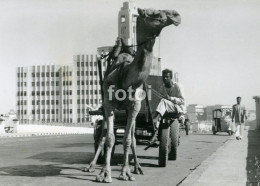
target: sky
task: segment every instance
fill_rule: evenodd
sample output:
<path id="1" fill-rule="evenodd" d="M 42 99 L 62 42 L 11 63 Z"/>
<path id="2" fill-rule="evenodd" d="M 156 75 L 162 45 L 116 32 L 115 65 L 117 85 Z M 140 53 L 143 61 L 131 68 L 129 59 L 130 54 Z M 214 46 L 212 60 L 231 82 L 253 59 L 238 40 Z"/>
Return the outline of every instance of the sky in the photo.
<path id="1" fill-rule="evenodd" d="M 185 92 L 186 104 L 193 104 L 210 105 L 221 104 L 230 105 L 235 104 L 237 95 L 242 97 L 242 103 L 249 109 L 255 109 L 255 102 L 252 97 L 260 94 L 260 20 L 260 1 L 253 0 L 162 0 L 136 0 L 136 5 L 141 8 L 172 9 L 180 13 L 183 22 L 177 27 L 173 26 L 165 27 L 160 36 L 160 46 L 157 38 L 154 48 L 154 55 L 162 58 L 162 69 L 167 67 L 178 73 Z M 74 54 L 96 54 L 97 47 L 113 45 L 118 34 L 117 25 L 118 12 L 122 6 L 125 0 L 18 0 L 0 0 L 0 107 L 0 113 L 6 113 L 11 109 L 16 109 L 16 67 L 49 64 L 72 64 Z"/>

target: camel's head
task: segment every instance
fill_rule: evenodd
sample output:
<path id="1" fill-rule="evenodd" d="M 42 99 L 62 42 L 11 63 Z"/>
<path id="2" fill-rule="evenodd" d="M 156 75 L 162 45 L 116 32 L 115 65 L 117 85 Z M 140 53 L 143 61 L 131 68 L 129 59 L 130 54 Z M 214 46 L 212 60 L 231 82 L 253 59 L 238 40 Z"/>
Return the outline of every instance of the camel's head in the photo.
<path id="1" fill-rule="evenodd" d="M 173 10 L 162 10 L 146 9 L 142 9 L 138 8 L 139 17 L 138 18 L 138 22 L 140 25 L 138 26 L 145 27 L 143 29 L 149 32 L 152 32 L 149 34 L 153 34 L 157 36 L 158 36 L 163 28 L 172 24 L 173 24 L 176 26 L 178 26 L 181 22 L 181 18 L 178 12 L 177 12 Z"/>

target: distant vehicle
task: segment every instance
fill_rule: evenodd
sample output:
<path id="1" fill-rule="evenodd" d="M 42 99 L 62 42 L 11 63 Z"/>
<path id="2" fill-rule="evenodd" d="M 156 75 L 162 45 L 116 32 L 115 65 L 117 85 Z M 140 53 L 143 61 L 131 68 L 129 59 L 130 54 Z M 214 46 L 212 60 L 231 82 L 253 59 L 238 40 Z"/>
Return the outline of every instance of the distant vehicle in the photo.
<path id="1" fill-rule="evenodd" d="M 232 122 L 231 116 L 232 114 L 232 108 L 230 107 L 225 107 L 221 108 L 218 108 L 213 110 L 213 122 L 212 129 L 213 135 L 216 135 L 217 132 L 227 132 L 229 136 L 233 134 L 232 128 L 231 130 Z"/>

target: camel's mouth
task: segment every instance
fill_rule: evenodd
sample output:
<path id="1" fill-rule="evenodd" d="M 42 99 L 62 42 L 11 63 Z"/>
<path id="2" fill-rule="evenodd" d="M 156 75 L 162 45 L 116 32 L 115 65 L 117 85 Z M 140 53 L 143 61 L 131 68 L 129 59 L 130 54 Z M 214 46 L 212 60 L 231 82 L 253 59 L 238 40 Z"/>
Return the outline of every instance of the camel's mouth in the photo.
<path id="1" fill-rule="evenodd" d="M 169 21 L 176 26 L 178 26 L 181 22 L 181 18 L 178 12 L 177 12 L 173 10 L 164 10 L 165 14 L 166 14 Z"/>
<path id="2" fill-rule="evenodd" d="M 163 10 L 145 9 L 139 9 L 138 7 L 138 12 L 141 17 L 150 19 L 151 20 L 156 21 L 160 21 L 162 23 L 166 23 L 165 27 L 166 26 L 171 24 L 175 24 L 173 25 L 178 26 L 181 22 L 181 18 L 179 14 L 176 11 L 172 10 Z"/>

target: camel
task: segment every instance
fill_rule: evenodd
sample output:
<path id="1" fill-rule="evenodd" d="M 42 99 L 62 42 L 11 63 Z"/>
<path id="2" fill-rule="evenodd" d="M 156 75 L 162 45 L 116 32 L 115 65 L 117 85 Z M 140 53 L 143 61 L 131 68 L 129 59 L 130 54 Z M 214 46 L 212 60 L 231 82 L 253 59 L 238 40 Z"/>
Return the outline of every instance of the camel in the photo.
<path id="1" fill-rule="evenodd" d="M 96 162 L 99 154 L 105 143 L 106 145 L 106 153 L 105 164 L 100 173 L 95 180 L 99 182 L 112 183 L 110 162 L 112 149 L 115 142 L 115 137 L 113 128 L 114 126 L 114 113 L 115 109 L 125 109 L 127 114 L 127 121 L 124 138 L 123 139 L 124 152 L 122 169 L 119 178 L 121 180 L 128 180 L 132 181 L 135 180 L 131 173 L 129 165 L 129 150 L 132 149 L 135 163 L 135 173 L 143 173 L 142 169 L 138 161 L 136 153 L 136 143 L 134 135 L 136 118 L 141 108 L 141 99 L 138 99 L 134 94 L 141 90 L 144 83 L 149 76 L 153 54 L 153 48 L 156 38 L 160 33 L 163 28 L 172 24 L 178 26 L 181 21 L 180 15 L 175 10 L 165 10 L 143 9 L 138 8 L 137 29 L 136 27 L 137 37 L 137 50 L 135 58 L 131 63 L 126 63 L 121 67 L 115 69 L 104 78 L 103 86 L 104 94 L 104 103 L 103 103 L 105 115 L 105 121 L 103 125 L 102 137 L 101 138 L 98 149 L 95 156 L 88 169 L 89 172 L 93 172 L 95 168 Z M 133 94 L 129 94 L 123 101 L 116 99 L 118 95 L 115 94 L 115 90 L 119 90 L 127 92 L 130 88 Z M 111 87 L 116 87 L 113 92 Z"/>

